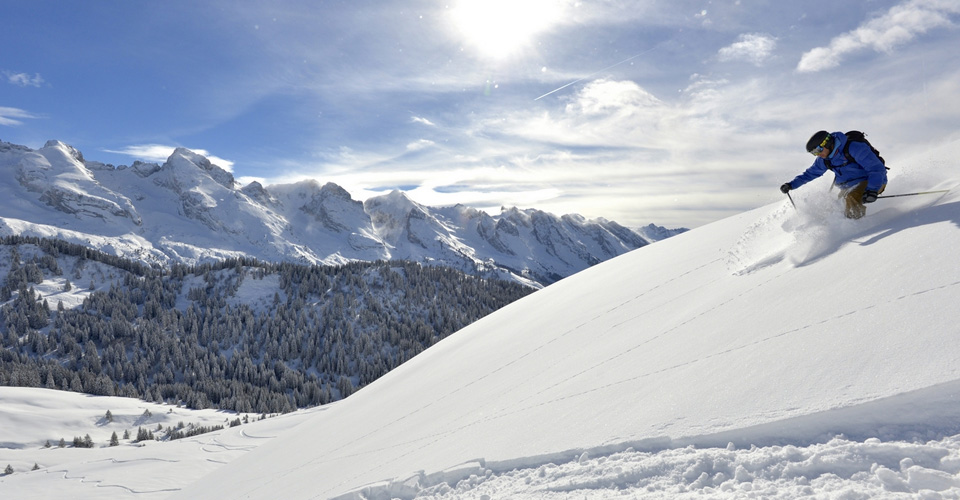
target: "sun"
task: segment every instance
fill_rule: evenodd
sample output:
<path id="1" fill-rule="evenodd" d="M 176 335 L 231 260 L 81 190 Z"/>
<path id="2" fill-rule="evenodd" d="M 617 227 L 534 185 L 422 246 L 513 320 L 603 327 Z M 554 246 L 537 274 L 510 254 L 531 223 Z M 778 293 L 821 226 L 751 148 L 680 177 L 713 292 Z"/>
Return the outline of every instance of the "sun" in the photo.
<path id="1" fill-rule="evenodd" d="M 484 56 L 496 59 L 501 59 L 529 46 L 537 35 L 557 23 L 561 18 L 564 8 L 562 0 L 458 0 L 451 10 L 454 24 L 459 30 L 466 42 Z"/>

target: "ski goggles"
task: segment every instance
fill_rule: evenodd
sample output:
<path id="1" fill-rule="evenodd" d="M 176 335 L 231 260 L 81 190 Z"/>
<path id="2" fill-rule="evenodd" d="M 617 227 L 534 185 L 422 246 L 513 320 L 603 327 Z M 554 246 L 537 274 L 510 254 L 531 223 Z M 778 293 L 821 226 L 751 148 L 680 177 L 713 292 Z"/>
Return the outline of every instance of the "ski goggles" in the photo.
<path id="1" fill-rule="evenodd" d="M 814 148 L 809 151 L 813 156 L 819 156 L 823 152 L 831 137 L 828 135 L 824 139 L 820 144 L 820 145 Z"/>

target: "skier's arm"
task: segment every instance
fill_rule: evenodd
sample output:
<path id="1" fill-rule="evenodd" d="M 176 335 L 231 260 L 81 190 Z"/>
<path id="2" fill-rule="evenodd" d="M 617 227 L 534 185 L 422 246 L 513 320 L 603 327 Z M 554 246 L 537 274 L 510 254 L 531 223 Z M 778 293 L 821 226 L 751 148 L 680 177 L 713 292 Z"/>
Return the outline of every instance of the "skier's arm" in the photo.
<path id="1" fill-rule="evenodd" d="M 827 169 L 823 159 L 821 158 L 817 158 L 812 165 L 801 174 L 788 183 L 794 189 L 798 188 L 803 185 L 823 175 Z"/>

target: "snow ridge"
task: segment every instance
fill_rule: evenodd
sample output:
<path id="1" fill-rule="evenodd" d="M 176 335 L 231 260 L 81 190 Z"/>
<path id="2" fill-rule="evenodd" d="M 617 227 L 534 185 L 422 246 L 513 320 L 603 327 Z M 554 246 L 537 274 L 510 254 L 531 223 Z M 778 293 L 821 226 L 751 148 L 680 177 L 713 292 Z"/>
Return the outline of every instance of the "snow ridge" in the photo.
<path id="1" fill-rule="evenodd" d="M 9 201 L 0 212 L 0 233 L 59 238 L 134 259 L 148 259 L 150 264 L 184 263 L 189 265 L 241 255 L 268 261 L 290 261 L 309 264 L 338 264 L 355 260 L 366 261 L 394 259 L 449 266 L 465 272 L 486 277 L 508 279 L 539 287 L 649 243 L 642 234 L 605 219 L 588 220 L 578 215 L 557 216 L 533 209 L 504 208 L 498 217 L 465 206 L 431 207 L 420 205 L 399 190 L 359 202 L 340 186 L 309 181 L 267 187 L 255 182 L 241 188 L 230 174 L 201 155 L 178 147 L 163 165 L 141 162 L 119 167 L 86 160 L 77 149 L 56 140 L 37 150 L 0 142 L 0 171 L 11 172 L 0 183 L 0 193 Z M 133 237 L 148 248 L 130 246 L 114 239 Z M 663 238 L 649 227 L 644 232 Z"/>

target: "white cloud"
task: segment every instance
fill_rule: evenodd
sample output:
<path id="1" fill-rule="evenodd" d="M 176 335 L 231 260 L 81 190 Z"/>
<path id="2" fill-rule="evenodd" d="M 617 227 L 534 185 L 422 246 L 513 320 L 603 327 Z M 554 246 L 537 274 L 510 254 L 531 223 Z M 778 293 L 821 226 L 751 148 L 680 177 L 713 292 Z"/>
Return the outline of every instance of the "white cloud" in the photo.
<path id="1" fill-rule="evenodd" d="M 608 115 L 612 113 L 621 113 L 625 111 L 631 114 L 635 109 L 642 108 L 657 107 L 662 105 L 661 101 L 632 81 L 616 81 L 601 79 L 588 84 L 578 93 L 576 101 L 567 106 L 568 111 L 576 110 L 586 115 Z"/>
<path id="2" fill-rule="evenodd" d="M 721 61 L 728 61 L 743 60 L 759 66 L 772 55 L 777 43 L 775 38 L 767 34 L 757 33 L 741 34 L 736 42 L 729 46 L 720 49 L 718 54 Z"/>
<path id="3" fill-rule="evenodd" d="M 556 145 L 561 148 L 622 148 L 649 147 L 654 137 L 677 120 L 683 111 L 675 105 L 666 103 L 633 81 L 601 79 L 589 82 L 576 92 L 565 99 L 569 102 L 561 112 L 531 112 L 521 111 L 488 119 L 480 124 L 481 128 L 476 135 L 485 136 L 497 134 L 523 141 Z M 519 144 L 518 150 L 528 150 L 529 146 Z"/>
<path id="4" fill-rule="evenodd" d="M 105 150 L 106 152 L 127 155 L 145 161 L 161 163 L 165 161 L 175 149 L 175 147 L 156 144 L 146 144 L 144 145 L 137 145 L 129 146 L 121 150 Z"/>
<path id="5" fill-rule="evenodd" d="M 23 87 L 33 86 L 31 87 L 40 87 L 46 82 L 39 73 L 38 73 L 33 76 L 25 73 L 14 73 L 5 71 L 3 74 L 7 78 L 8 83 Z"/>
<path id="6" fill-rule="evenodd" d="M 409 151 L 417 151 L 426 149 L 436 144 L 432 141 L 424 139 L 420 139 L 416 141 L 408 144 L 406 148 Z"/>
<path id="7" fill-rule="evenodd" d="M 426 125 L 435 127 L 436 125 L 431 121 L 429 119 L 417 116 L 415 116 L 410 119 L 414 123 L 418 123 Z"/>
<path id="8" fill-rule="evenodd" d="M 162 163 L 166 161 L 176 148 L 175 146 L 171 146 L 158 144 L 145 144 L 141 145 L 132 145 L 120 150 L 105 150 L 106 152 L 125 155 L 141 160 L 151 162 Z M 203 156 L 210 160 L 210 162 L 220 167 L 229 172 L 233 172 L 233 162 L 210 154 L 206 150 L 189 148 L 194 152 Z"/>
<path id="9" fill-rule="evenodd" d="M 33 119 L 38 118 L 37 116 L 24 110 L 10 107 L 0 107 L 0 125 L 5 126 L 16 126 L 24 124 L 20 119 Z"/>
<path id="10" fill-rule="evenodd" d="M 872 49 L 879 52 L 889 52 L 931 29 L 954 25 L 949 16 L 960 13 L 960 3 L 955 0 L 910 0 L 892 8 L 883 15 L 866 22 L 856 29 L 834 38 L 827 47 L 818 47 L 804 53 L 796 69 L 801 72 L 814 72 L 837 67 L 845 55 L 864 49 Z"/>

